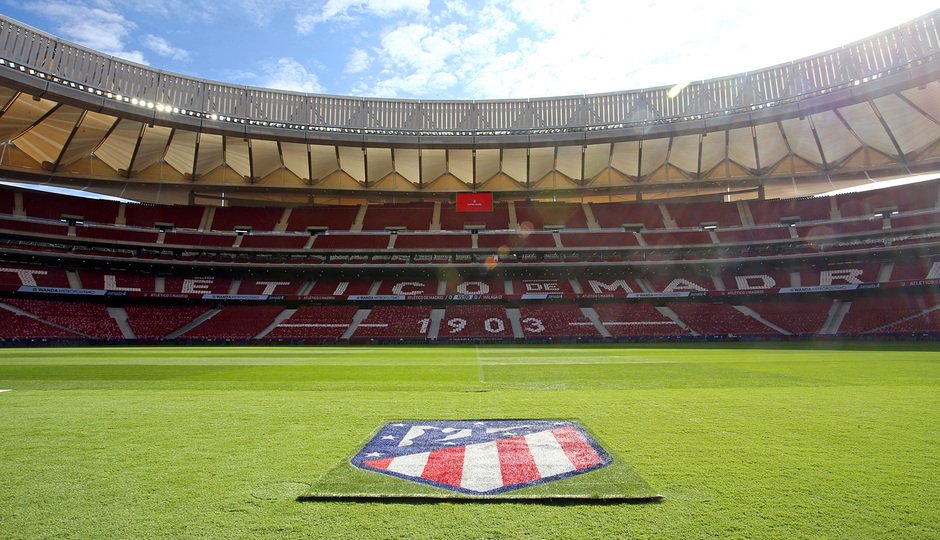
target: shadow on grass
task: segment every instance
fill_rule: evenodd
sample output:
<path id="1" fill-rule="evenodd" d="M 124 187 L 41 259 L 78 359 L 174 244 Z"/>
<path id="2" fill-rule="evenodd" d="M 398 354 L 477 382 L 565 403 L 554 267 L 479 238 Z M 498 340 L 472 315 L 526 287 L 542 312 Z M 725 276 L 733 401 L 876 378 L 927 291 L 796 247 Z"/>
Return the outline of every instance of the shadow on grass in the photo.
<path id="1" fill-rule="evenodd" d="M 658 495 L 647 497 L 598 497 L 594 498 L 582 497 L 519 497 L 515 498 L 507 497 L 492 498 L 474 497 L 405 496 L 349 496 L 306 495 L 297 497 L 296 501 L 301 502 L 388 504 L 422 505 L 447 503 L 470 504 L 522 504 L 552 506 L 603 506 L 648 504 L 661 503 L 665 501 L 665 497 Z"/>

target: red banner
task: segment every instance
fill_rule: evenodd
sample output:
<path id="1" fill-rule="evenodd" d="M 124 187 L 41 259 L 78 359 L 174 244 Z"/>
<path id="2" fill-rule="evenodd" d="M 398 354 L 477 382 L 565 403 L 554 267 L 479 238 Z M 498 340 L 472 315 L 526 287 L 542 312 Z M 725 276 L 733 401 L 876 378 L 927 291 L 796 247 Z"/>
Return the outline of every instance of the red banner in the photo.
<path id="1" fill-rule="evenodd" d="M 457 212 L 491 212 L 493 208 L 493 193 L 457 193 Z"/>

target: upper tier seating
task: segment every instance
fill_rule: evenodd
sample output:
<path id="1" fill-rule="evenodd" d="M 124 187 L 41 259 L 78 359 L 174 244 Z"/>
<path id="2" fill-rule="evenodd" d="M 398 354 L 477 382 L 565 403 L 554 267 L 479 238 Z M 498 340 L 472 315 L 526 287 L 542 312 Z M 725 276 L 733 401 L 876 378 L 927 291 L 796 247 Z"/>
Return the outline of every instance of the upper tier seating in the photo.
<path id="1" fill-rule="evenodd" d="M 164 244 L 169 245 L 192 246 L 218 248 L 231 248 L 233 245 L 237 236 L 233 234 L 224 234 L 220 233 L 210 234 L 194 233 L 172 232 L 167 232 L 165 235 Z"/>
<path id="2" fill-rule="evenodd" d="M 4 301 L 8 304 L 35 315 L 48 322 L 74 330 L 79 333 L 95 338 L 104 339 L 121 339 L 123 335 L 115 320 L 108 314 L 107 309 L 104 305 L 88 302 L 72 302 L 12 298 Z"/>
<path id="3" fill-rule="evenodd" d="M 547 278 L 523 278 L 513 280 L 513 288 L 514 294 L 519 295 L 530 293 L 563 293 L 568 294 L 573 293 L 569 279 L 559 278 L 545 277 Z"/>
<path id="4" fill-rule="evenodd" d="M 614 337 L 637 336 L 685 336 L 690 335 L 688 330 L 683 329 L 676 323 L 661 313 L 652 304 L 638 303 L 631 304 L 600 304 L 593 306 L 604 326 Z"/>
<path id="5" fill-rule="evenodd" d="M 119 211 L 119 203 L 114 201 L 92 199 L 32 191 L 23 189 L 23 204 L 26 215 L 30 217 L 57 220 L 61 219 L 65 216 L 81 217 L 84 221 L 105 224 L 114 224 Z"/>
<path id="6" fill-rule="evenodd" d="M 333 296 L 356 295 L 365 295 L 369 293 L 374 282 L 370 279 L 348 279 L 318 278 L 308 293 L 309 296 Z"/>
<path id="7" fill-rule="evenodd" d="M 430 326 L 430 316 L 431 308 L 427 306 L 379 306 L 372 308 L 367 318 L 360 323 L 352 338 L 390 338 L 413 339 L 426 339 Z"/>
<path id="8" fill-rule="evenodd" d="M 756 200 L 747 201 L 752 216 L 756 225 L 768 225 L 781 223 L 782 218 L 798 217 L 803 222 L 810 221 L 827 220 L 831 219 L 830 206 L 830 199 L 825 197 L 818 198 L 790 199 Z"/>
<path id="9" fill-rule="evenodd" d="M 936 207 L 938 200 L 940 183 L 934 182 L 921 182 L 890 188 L 839 195 L 835 198 L 842 217 L 858 216 L 871 217 L 876 211 L 893 208 L 901 212 L 906 212 Z"/>
<path id="10" fill-rule="evenodd" d="M 274 318 L 285 309 L 281 306 L 271 305 L 245 305 L 243 306 L 227 306 L 215 315 L 182 335 L 181 338 L 232 339 L 249 339 L 258 334 L 273 322 Z"/>
<path id="11" fill-rule="evenodd" d="M 439 326 L 438 340 L 456 339 L 498 339 L 513 338 L 512 328 L 504 307 L 500 305 L 453 305 L 447 307 Z"/>
<path id="12" fill-rule="evenodd" d="M 177 228 L 198 229 L 205 209 L 200 206 L 185 206 L 141 204 L 127 203 L 125 207 L 125 223 L 129 226 L 152 228 L 159 224 L 171 224 Z"/>
<path id="13" fill-rule="evenodd" d="M 712 243 L 711 239 L 707 232 L 699 230 L 700 231 L 671 231 L 667 232 L 651 231 L 645 231 L 641 233 L 647 245 L 656 247 L 669 246 L 692 245 L 707 245 Z"/>
<path id="14" fill-rule="evenodd" d="M 142 305 L 128 304 L 124 307 L 128 317 L 127 321 L 137 339 L 160 339 L 181 328 L 192 321 L 197 317 L 207 311 L 208 307 L 197 305 Z"/>
<path id="15" fill-rule="evenodd" d="M 735 244 L 739 243 L 750 244 L 762 242 L 789 240 L 791 239 L 789 227 L 781 226 L 775 227 L 768 227 L 749 229 L 718 229 L 716 232 L 720 242 L 724 244 Z"/>
<path id="16" fill-rule="evenodd" d="M 520 322 L 525 338 L 544 338 L 559 339 L 579 337 L 599 337 L 600 335 L 590 320 L 586 318 L 578 307 L 573 305 L 548 305 L 532 306 L 524 305 L 519 307 L 520 313 Z"/>
<path id="17" fill-rule="evenodd" d="M 171 293 L 200 294 L 227 294 L 230 287 L 230 279 L 214 276 L 192 277 L 169 276 L 165 278 L 165 287 L 164 292 Z"/>
<path id="18" fill-rule="evenodd" d="M 152 244 L 156 243 L 158 236 L 158 232 L 154 230 L 143 230 L 112 227 L 76 226 L 76 237 L 123 242 L 129 242 L 147 244 Z"/>
<path id="19" fill-rule="evenodd" d="M 800 287 L 813 286 L 846 285 L 862 283 L 874 283 L 878 281 L 880 265 L 875 263 L 869 264 L 835 264 L 810 270 L 801 270 L 800 275 L 801 280 Z"/>
<path id="20" fill-rule="evenodd" d="M 611 294 L 619 296 L 624 296 L 631 292 L 642 292 L 642 289 L 633 277 L 610 275 L 598 276 L 589 275 L 580 279 L 580 284 L 582 293 L 587 295 L 604 294 Z"/>
<path id="21" fill-rule="evenodd" d="M 15 195 L 13 190 L 0 188 L 0 214 L 11 215 L 14 213 L 15 205 Z"/>
<path id="22" fill-rule="evenodd" d="M 478 235 L 478 247 L 484 249 L 498 249 L 502 247 L 511 248 L 555 248 L 556 246 L 553 233 L 514 234 L 498 233 L 482 233 Z"/>
<path id="23" fill-rule="evenodd" d="M 691 202 L 689 203 L 670 203 L 665 205 L 678 228 L 699 228 L 705 223 L 715 223 L 720 227 L 738 227 L 742 225 L 736 203 L 712 202 L 703 202 L 699 203 Z"/>
<path id="24" fill-rule="evenodd" d="M 242 237 L 241 248 L 247 248 L 252 249 L 256 248 L 265 249 L 302 249 L 310 239 L 307 235 L 284 235 L 250 234 Z"/>
<path id="25" fill-rule="evenodd" d="M 42 266 L 33 266 L 16 263 L 12 264 L 0 261 L 0 286 L 11 289 L 16 289 L 23 285 L 32 286 L 67 288 L 70 286 L 65 269 Z"/>
<path id="26" fill-rule="evenodd" d="M 312 249 L 323 250 L 382 250 L 388 247 L 389 239 L 389 235 L 385 234 L 317 234 Z"/>
<path id="27" fill-rule="evenodd" d="M 281 208 L 259 207 L 243 207 L 234 206 L 230 207 L 216 207 L 211 226 L 211 230 L 228 232 L 243 227 L 248 228 L 254 231 L 273 231 L 277 223 L 285 210 Z"/>
<path id="28" fill-rule="evenodd" d="M 892 229 L 906 229 L 913 228 L 933 230 L 940 228 L 940 211 L 933 211 L 920 214 L 910 215 L 902 214 L 890 217 L 890 224 Z"/>
<path id="29" fill-rule="evenodd" d="M 29 220 L 17 219 L 0 218 L 0 229 L 5 229 L 15 231 L 20 231 L 32 234 L 65 236 L 68 232 L 68 226 L 64 224 Z"/>
<path id="30" fill-rule="evenodd" d="M 920 280 L 927 279 L 935 265 L 937 265 L 936 274 L 940 278 L 940 257 L 937 258 L 923 259 L 916 261 L 907 261 L 895 263 L 890 277 L 890 281 Z"/>
<path id="31" fill-rule="evenodd" d="M 642 224 L 647 229 L 657 229 L 664 228 L 663 216 L 661 211 L 656 203 L 592 203 L 591 208 L 597 222 L 603 228 L 619 228 L 626 224 Z"/>
<path id="32" fill-rule="evenodd" d="M 568 248 L 587 247 L 633 247 L 640 246 L 636 234 L 632 232 L 605 232 L 575 233 L 561 232 L 561 241 L 563 246 Z"/>
<path id="33" fill-rule="evenodd" d="M 733 306 L 724 304 L 694 303 L 671 303 L 668 307 L 674 311 L 684 323 L 701 335 L 771 335 L 780 333 L 755 319 L 736 310 Z"/>
<path id="34" fill-rule="evenodd" d="M 516 217 L 520 230 L 541 230 L 547 226 L 554 227 L 561 227 L 577 229 L 587 229 L 586 217 L 580 204 L 560 203 L 544 203 L 520 201 L 515 203 Z"/>
<path id="35" fill-rule="evenodd" d="M 430 229 L 434 206 L 433 203 L 409 203 L 405 204 L 370 204 L 367 209 L 362 230 L 385 230 L 390 227 L 401 227 L 411 231 L 426 231 Z"/>
<path id="36" fill-rule="evenodd" d="M 714 282 L 709 276 L 693 275 L 688 274 L 674 275 L 659 273 L 647 277 L 647 280 L 655 292 L 684 292 L 714 290 L 715 288 Z"/>
<path id="37" fill-rule="evenodd" d="M 488 276 L 470 275 L 462 276 L 449 276 L 446 281 L 445 290 L 445 294 L 452 295 L 501 295 L 505 293 L 503 280 Z"/>
<path id="38" fill-rule="evenodd" d="M 439 285 L 438 281 L 421 279 L 397 278 L 388 277 L 381 282 L 376 294 L 383 295 L 404 295 L 408 296 L 419 295 L 436 295 Z"/>
<path id="39" fill-rule="evenodd" d="M 48 339 L 79 339 L 83 337 L 72 331 L 60 328 L 26 315 L 15 313 L 0 307 L 0 339 L 5 340 Z"/>
<path id="40" fill-rule="evenodd" d="M 838 236 L 867 232 L 878 232 L 882 230 L 883 226 L 883 220 L 879 218 L 873 218 L 853 221 L 831 222 L 823 224 L 803 225 L 797 227 L 798 235 L 802 238 L 814 238 Z"/>
<path id="41" fill-rule="evenodd" d="M 354 306 L 301 306 L 291 317 L 283 321 L 264 338 L 269 339 L 338 339 L 344 334 L 352 322 L 358 308 Z"/>
<path id="42" fill-rule="evenodd" d="M 301 279 L 291 279 L 275 277 L 260 277 L 256 278 L 247 278 L 241 280 L 237 293 L 247 295 L 259 295 L 263 294 L 274 295 L 294 295 L 298 293 L 305 280 Z"/>
<path id="43" fill-rule="evenodd" d="M 395 244 L 395 249 L 467 249 L 471 248 L 472 242 L 472 234 L 462 233 L 413 234 L 398 234 Z"/>
<path id="44" fill-rule="evenodd" d="M 78 274 L 83 287 L 87 289 L 128 291 L 155 292 L 155 279 L 153 275 L 133 272 L 109 271 L 102 271 L 87 269 L 79 269 Z"/>
<path id="45" fill-rule="evenodd" d="M 333 231 L 349 231 L 356 219 L 360 208 L 357 204 L 350 206 L 314 206 L 296 207 L 292 209 L 287 226 L 287 231 L 305 231 L 309 228 L 326 229 Z"/>
<path id="46" fill-rule="evenodd" d="M 484 226 L 486 230 L 504 230 L 509 229 L 509 216 L 507 203 L 494 203 L 492 212 L 457 212 L 455 205 L 447 203 L 441 205 L 440 224 L 441 230 L 463 230 L 468 226 Z"/>

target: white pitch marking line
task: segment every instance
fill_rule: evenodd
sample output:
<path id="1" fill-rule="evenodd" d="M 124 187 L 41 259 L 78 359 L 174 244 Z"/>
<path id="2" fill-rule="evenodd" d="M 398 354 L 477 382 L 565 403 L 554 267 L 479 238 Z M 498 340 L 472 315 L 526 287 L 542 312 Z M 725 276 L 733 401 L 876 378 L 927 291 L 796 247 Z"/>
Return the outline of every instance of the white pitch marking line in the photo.
<path id="1" fill-rule="evenodd" d="M 0 389 L 0 393 L 6 392 L 10 392 L 13 390 L 11 389 Z"/>

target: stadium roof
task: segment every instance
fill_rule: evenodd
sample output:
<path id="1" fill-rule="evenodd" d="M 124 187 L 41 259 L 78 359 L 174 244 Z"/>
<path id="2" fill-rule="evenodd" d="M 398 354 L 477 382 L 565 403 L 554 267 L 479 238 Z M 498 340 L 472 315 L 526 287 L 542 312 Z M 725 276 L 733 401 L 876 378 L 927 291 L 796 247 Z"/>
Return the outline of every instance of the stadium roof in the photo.
<path id="1" fill-rule="evenodd" d="M 547 98 L 476 101 L 393 100 L 295 93 L 220 83 L 165 72 L 95 52 L 5 18 L 0 18 L 0 166 L 12 178 L 80 187 L 142 200 L 191 202 L 225 193 L 231 198 L 292 202 L 449 197 L 457 191 L 493 191 L 505 198 L 676 197 L 713 194 L 774 197 L 807 195 L 890 177 L 940 170 L 940 10 L 863 40 L 807 58 L 751 72 L 677 86 L 601 94 Z"/>

